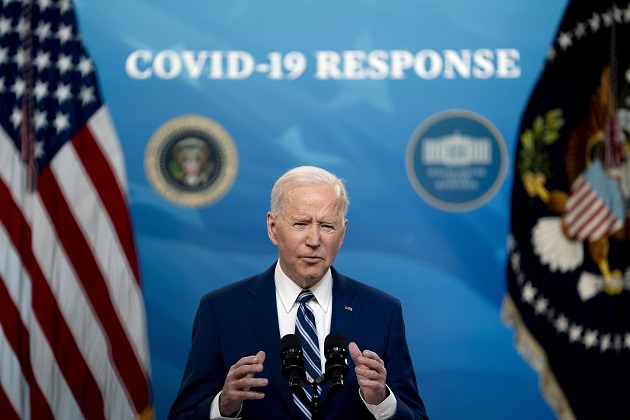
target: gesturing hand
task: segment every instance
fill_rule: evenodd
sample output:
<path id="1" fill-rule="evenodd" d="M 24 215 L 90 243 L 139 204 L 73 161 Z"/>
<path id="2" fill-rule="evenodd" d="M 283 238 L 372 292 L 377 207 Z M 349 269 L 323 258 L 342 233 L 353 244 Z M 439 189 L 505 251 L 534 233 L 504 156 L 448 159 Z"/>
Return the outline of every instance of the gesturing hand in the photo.
<path id="1" fill-rule="evenodd" d="M 349 352 L 356 366 L 355 371 L 362 395 L 365 401 L 369 404 L 374 405 L 378 405 L 386 398 L 387 394 L 386 380 L 387 372 L 384 365 L 384 361 L 374 352 L 369 350 L 360 351 L 356 343 L 352 342 L 349 345 Z"/>
<path id="2" fill-rule="evenodd" d="M 266 356 L 263 351 L 259 351 L 255 356 L 249 356 L 241 358 L 238 362 L 231 367 L 227 375 L 219 400 L 219 410 L 222 416 L 230 416 L 239 411 L 244 400 L 262 399 L 265 394 L 261 392 L 250 391 L 250 387 L 262 387 L 268 385 L 268 379 L 264 378 L 255 378 L 254 374 L 262 371 L 264 361 Z"/>

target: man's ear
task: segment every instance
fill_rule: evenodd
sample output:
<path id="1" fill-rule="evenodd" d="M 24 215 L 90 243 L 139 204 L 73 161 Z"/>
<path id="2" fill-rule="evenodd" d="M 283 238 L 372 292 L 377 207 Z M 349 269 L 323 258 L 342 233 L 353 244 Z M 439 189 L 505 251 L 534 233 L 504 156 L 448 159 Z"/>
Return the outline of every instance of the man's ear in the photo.
<path id="1" fill-rule="evenodd" d="M 270 211 L 267 214 L 267 229 L 268 235 L 271 241 L 274 245 L 278 245 L 276 234 L 276 219 L 274 214 Z"/>
<path id="2" fill-rule="evenodd" d="M 348 219 L 344 219 L 343 225 L 342 236 L 342 243 L 345 238 L 345 235 L 348 222 Z"/>

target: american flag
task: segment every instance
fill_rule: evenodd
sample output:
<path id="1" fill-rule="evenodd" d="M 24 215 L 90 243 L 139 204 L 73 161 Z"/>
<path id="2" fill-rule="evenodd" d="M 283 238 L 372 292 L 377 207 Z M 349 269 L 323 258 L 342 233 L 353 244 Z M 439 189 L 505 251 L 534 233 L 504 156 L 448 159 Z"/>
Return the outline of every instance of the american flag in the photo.
<path id="1" fill-rule="evenodd" d="M 150 369 L 145 309 L 132 229 L 128 211 L 126 175 L 120 144 L 107 107 L 101 102 L 93 62 L 87 55 L 78 30 L 71 0 L 0 0 L 0 418 L 60 419 L 99 418 L 126 419 L 152 417 Z"/>

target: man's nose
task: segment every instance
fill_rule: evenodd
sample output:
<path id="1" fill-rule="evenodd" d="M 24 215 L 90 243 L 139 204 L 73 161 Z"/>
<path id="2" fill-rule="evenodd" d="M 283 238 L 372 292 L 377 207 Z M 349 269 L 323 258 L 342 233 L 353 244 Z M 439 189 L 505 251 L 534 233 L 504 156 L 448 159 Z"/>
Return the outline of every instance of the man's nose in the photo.
<path id="1" fill-rule="evenodd" d="M 317 224 L 313 224 L 309 226 L 307 233 L 307 245 L 312 246 L 312 247 L 319 246 L 321 242 L 321 235 L 319 226 Z"/>

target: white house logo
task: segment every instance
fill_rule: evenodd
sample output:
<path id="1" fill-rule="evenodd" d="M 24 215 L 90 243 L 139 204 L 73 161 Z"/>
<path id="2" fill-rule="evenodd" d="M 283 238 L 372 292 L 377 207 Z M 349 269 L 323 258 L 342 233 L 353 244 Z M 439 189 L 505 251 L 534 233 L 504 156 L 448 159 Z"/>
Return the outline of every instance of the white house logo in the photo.
<path id="1" fill-rule="evenodd" d="M 238 166 L 238 153 L 233 141 L 227 131 L 217 123 L 207 118 L 190 115 L 176 118 L 164 123 L 151 137 L 145 152 L 145 169 L 148 179 L 160 194 L 174 203 L 190 206 L 199 206 L 217 201 L 230 189 L 236 177 Z"/>
<path id="2" fill-rule="evenodd" d="M 505 178 L 507 161 L 506 146 L 500 133 L 488 120 L 477 114 L 466 110 L 449 110 L 434 115 L 421 124 L 415 131 L 410 140 L 406 155 L 406 167 L 408 176 L 412 185 L 421 198 L 437 208 L 450 211 L 464 211 L 476 208 L 488 201 L 497 192 Z"/>

